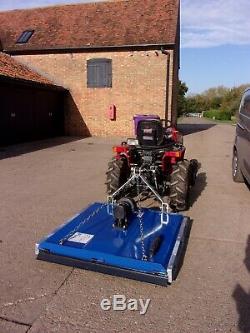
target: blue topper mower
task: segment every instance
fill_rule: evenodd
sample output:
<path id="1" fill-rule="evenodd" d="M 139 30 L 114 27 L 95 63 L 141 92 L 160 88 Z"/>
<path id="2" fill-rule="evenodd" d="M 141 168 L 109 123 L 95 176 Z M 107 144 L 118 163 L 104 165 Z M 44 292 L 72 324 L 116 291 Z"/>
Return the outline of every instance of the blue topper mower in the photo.
<path id="1" fill-rule="evenodd" d="M 198 168 L 198 164 L 196 160 L 189 161 L 184 158 L 185 150 L 179 133 L 171 126 L 163 127 L 161 120 L 156 116 L 134 116 L 136 139 L 129 139 L 118 146 L 114 147 L 115 156 L 109 164 L 107 175 L 107 183 L 108 199 L 106 203 L 94 203 L 41 241 L 36 246 L 37 259 L 139 280 L 162 285 L 166 285 L 172 282 L 175 278 L 181 263 L 188 231 L 189 218 L 176 212 L 188 209 L 188 196 L 190 188 L 194 185 Z M 159 208 L 143 208 L 141 203 L 153 200 L 160 202 Z"/>

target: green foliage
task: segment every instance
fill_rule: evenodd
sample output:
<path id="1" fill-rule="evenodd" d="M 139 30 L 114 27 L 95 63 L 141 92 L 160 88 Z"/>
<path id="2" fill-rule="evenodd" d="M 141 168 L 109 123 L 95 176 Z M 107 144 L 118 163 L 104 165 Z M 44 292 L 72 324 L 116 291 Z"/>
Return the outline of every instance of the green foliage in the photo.
<path id="1" fill-rule="evenodd" d="M 201 94 L 186 97 L 185 99 L 186 113 L 199 113 L 203 112 L 205 117 L 214 118 L 220 120 L 227 120 L 231 119 L 231 116 L 236 116 L 240 103 L 241 97 L 243 92 L 250 84 L 248 85 L 242 85 L 238 87 L 231 88 L 227 88 L 223 86 L 208 89 L 208 90 Z"/>
<path id="2" fill-rule="evenodd" d="M 185 82 L 179 81 L 178 84 L 178 93 L 177 108 L 178 116 L 183 115 L 186 111 L 187 106 L 186 103 L 186 97 L 185 97 L 188 91 L 188 88 Z"/>
<path id="3" fill-rule="evenodd" d="M 232 115 L 231 112 L 225 111 L 223 111 L 217 110 L 216 109 L 214 110 L 205 111 L 203 114 L 204 117 L 217 120 L 231 120 Z"/>

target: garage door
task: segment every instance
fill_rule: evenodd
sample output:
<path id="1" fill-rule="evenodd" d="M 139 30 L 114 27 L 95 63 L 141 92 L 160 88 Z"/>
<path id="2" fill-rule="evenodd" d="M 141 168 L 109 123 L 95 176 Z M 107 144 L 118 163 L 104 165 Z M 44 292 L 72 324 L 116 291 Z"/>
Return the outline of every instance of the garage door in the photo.
<path id="1" fill-rule="evenodd" d="M 0 98 L 1 102 L 0 115 L 0 144 L 10 144 L 46 138 L 63 134 L 63 97 L 56 91 L 43 90 L 33 89 L 28 87 L 6 86 L 0 86 Z"/>

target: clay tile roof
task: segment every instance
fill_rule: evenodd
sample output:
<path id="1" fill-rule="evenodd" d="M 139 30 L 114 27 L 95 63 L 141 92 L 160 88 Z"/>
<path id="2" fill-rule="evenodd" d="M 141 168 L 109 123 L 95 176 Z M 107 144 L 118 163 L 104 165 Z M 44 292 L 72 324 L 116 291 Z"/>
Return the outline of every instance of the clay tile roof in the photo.
<path id="1" fill-rule="evenodd" d="M 44 50 L 53 48 L 61 49 L 99 47 L 113 47 L 138 45 L 175 44 L 178 30 L 179 6 L 179 0 L 123 0 L 125 1 L 105 2 L 68 5 L 31 9 L 0 12 L 0 38 L 2 41 L 4 51 L 33 50 Z M 34 30 L 35 32 L 27 44 L 16 44 L 16 41 L 22 32 L 28 30 Z"/>
<path id="2" fill-rule="evenodd" d="M 53 85 L 53 83 L 39 74 L 35 72 L 34 72 L 22 64 L 13 59 L 12 57 L 8 55 L 1 52 L 0 53 L 0 77 L 7 77 L 13 79 L 29 81 L 47 85 Z"/>

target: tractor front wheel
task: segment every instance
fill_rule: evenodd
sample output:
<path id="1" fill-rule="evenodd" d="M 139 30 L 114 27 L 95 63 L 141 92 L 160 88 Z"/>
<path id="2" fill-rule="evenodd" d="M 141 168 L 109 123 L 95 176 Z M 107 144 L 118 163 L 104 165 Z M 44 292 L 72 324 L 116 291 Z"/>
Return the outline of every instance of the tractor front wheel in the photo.
<path id="1" fill-rule="evenodd" d="M 108 170 L 106 174 L 107 178 L 106 179 L 107 191 L 108 195 L 111 195 L 121 187 L 128 179 L 130 172 L 130 171 L 127 160 L 125 157 L 123 157 L 119 159 L 113 158 L 110 163 L 109 161 Z"/>
<path id="2" fill-rule="evenodd" d="M 183 211 L 188 209 L 189 203 L 190 178 L 190 162 L 186 160 L 185 160 L 177 162 L 174 166 L 173 164 L 173 170 L 170 177 L 170 195 L 169 193 L 170 201 L 170 207 L 176 211 Z"/>

